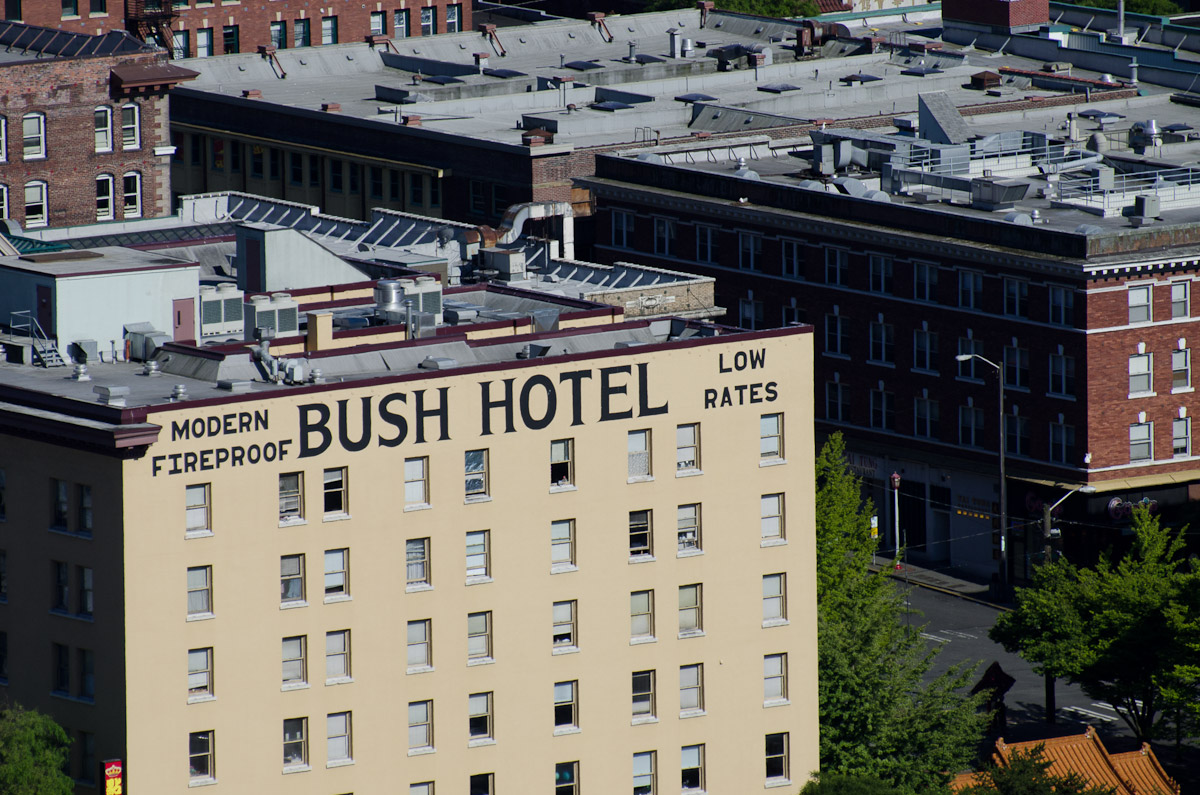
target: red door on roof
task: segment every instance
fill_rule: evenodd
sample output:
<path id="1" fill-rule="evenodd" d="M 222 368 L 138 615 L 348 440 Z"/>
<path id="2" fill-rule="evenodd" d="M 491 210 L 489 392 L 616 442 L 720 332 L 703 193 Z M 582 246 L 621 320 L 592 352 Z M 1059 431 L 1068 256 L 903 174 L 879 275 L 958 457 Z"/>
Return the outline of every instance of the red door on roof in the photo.
<path id="1" fill-rule="evenodd" d="M 174 299 L 173 304 L 173 339 L 178 342 L 193 342 L 195 337 L 194 299 Z"/>

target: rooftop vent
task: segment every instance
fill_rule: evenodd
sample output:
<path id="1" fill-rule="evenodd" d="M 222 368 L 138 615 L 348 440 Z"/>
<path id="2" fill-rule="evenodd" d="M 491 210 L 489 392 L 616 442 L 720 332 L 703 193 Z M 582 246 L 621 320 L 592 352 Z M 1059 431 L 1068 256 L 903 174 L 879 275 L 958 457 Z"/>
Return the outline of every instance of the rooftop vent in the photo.
<path id="1" fill-rule="evenodd" d="M 579 71 L 586 71 L 603 69 L 604 65 L 591 61 L 581 61 L 577 60 L 567 62 L 562 66 Z"/>
<path id="2" fill-rule="evenodd" d="M 674 97 L 676 101 L 687 103 L 718 101 L 716 97 L 707 94 L 699 93 L 689 93 Z"/>
<path id="3" fill-rule="evenodd" d="M 770 83 L 758 87 L 757 90 L 769 93 L 780 94 L 787 92 L 801 90 L 798 86 L 786 83 Z"/>
<path id="4" fill-rule="evenodd" d="M 612 112 L 623 110 L 629 110 L 634 107 L 629 104 L 612 100 L 609 100 L 601 102 L 593 103 L 589 106 L 594 109 Z"/>
<path id="5" fill-rule="evenodd" d="M 455 359 L 447 357 L 440 357 L 428 356 L 418 364 L 418 368 L 428 370 L 446 370 L 454 367 L 458 364 Z"/>

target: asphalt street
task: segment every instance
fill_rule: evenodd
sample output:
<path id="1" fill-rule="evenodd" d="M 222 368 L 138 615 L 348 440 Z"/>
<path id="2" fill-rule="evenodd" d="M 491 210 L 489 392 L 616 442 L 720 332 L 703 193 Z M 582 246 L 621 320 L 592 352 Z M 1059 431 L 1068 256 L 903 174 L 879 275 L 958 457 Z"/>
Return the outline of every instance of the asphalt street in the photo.
<path id="1" fill-rule="evenodd" d="M 1083 732 L 1085 726 L 1094 726 L 1111 752 L 1132 750 L 1138 747 L 1129 728 L 1109 705 L 1090 698 L 1078 687 L 1060 681 L 1056 683 L 1057 723 L 1049 726 L 1044 719 L 1044 682 L 1023 659 L 990 640 L 987 634 L 1000 611 L 994 607 L 921 587 L 912 587 L 909 597 L 913 624 L 923 625 L 922 637 L 940 650 L 932 674 L 940 672 L 953 664 L 966 661 L 979 663 L 974 682 L 992 662 L 999 662 L 1002 669 L 1016 680 L 1006 697 L 1007 725 L 1000 735 L 1012 742 Z M 1174 745 L 1155 743 L 1154 747 L 1160 761 L 1182 786 L 1182 793 L 1200 792 L 1200 749 L 1186 747 L 1182 764 L 1176 763 Z"/>

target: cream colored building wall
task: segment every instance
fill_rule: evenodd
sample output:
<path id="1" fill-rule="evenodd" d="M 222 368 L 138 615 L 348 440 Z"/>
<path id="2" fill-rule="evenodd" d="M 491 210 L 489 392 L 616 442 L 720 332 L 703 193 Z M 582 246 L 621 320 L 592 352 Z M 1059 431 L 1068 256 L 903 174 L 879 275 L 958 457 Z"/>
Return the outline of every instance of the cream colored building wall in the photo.
<path id="1" fill-rule="evenodd" d="M 658 793 L 677 791 L 681 745 L 704 743 L 708 792 L 752 791 L 764 785 L 764 734 L 790 732 L 792 789 L 817 766 L 811 334 L 721 336 L 713 343 L 630 350 L 601 358 L 523 362 L 492 372 L 450 373 L 372 387 L 284 392 L 270 400 L 181 408 L 149 415 L 164 430 L 145 458 L 125 463 L 127 572 L 128 783 L 137 792 L 187 792 L 188 732 L 215 729 L 217 791 L 304 794 L 406 792 L 409 782 L 436 781 L 438 795 L 466 795 L 469 774 L 494 772 L 496 793 L 553 792 L 554 763 L 580 760 L 580 786 L 586 792 L 630 792 L 634 752 L 658 751 Z M 516 432 L 503 434 L 503 409 L 492 411 L 494 435 L 481 436 L 480 382 L 491 381 L 494 400 L 512 377 L 517 391 L 536 373 L 557 385 L 557 415 L 548 428 L 527 430 L 515 405 Z M 409 438 L 390 449 L 376 440 L 396 433 L 375 416 L 370 445 L 356 453 L 341 449 L 336 428 L 337 400 L 349 400 L 350 440 L 358 439 L 360 402 L 397 392 L 408 396 L 390 407 L 409 418 Z M 170 454 L 289 440 L 284 461 L 170 475 Z M 267 430 L 172 442 L 172 423 L 244 410 L 270 412 Z M 332 445 L 322 454 L 301 459 L 298 405 L 330 405 Z M 215 701 L 187 704 L 186 651 L 211 646 L 215 651 Z M 325 685 L 322 652 L 326 631 L 351 629 L 353 683 Z M 214 523 L 211 538 L 184 538 L 184 487 L 211 482 Z M 306 555 L 308 607 L 279 609 L 279 557 L 299 552 Z M 354 765 L 326 769 L 325 714 L 352 711 Z M 307 634 L 310 688 L 281 692 L 281 638 Z M 282 720 L 308 716 L 310 772 L 282 774 Z M 433 699 L 436 753 L 407 756 L 407 704 Z M 322 604 L 322 552 L 350 548 L 350 600 Z M 277 512 L 278 475 L 304 471 L 306 525 L 280 527 Z M 213 566 L 214 618 L 186 621 L 186 568 Z M 493 613 L 494 664 L 467 666 L 466 615 L 487 609 Z M 433 672 L 406 675 L 406 621 L 432 618 Z M 447 387 L 449 440 L 437 440 L 437 421 L 427 423 L 428 442 L 416 443 L 412 418 L 416 389 L 436 406 L 438 388 Z M 433 589 L 405 594 L 405 539 L 430 537 Z M 323 468 L 349 467 L 349 518 L 323 522 L 321 486 Z M 495 745 L 468 748 L 467 694 L 492 691 Z M 681 720 L 678 707 L 678 666 L 704 664 L 706 715 Z M 704 637 L 677 639 L 677 587 L 703 583 Z M 630 645 L 629 592 L 654 588 L 657 642 Z M 579 680 L 580 733 L 554 737 L 552 685 Z M 575 518 L 578 570 L 553 575 L 550 568 L 550 522 Z M 431 509 L 404 511 L 403 460 L 430 457 Z M 657 723 L 631 726 L 631 672 L 657 670 Z M 653 509 L 656 561 L 631 564 L 628 549 L 628 511 Z M 675 477 L 675 425 L 700 422 L 702 475 Z M 763 708 L 763 654 L 788 653 L 790 704 Z M 489 449 L 490 501 L 465 502 L 462 472 L 464 450 Z M 760 547 L 760 494 L 785 493 L 787 544 Z M 578 653 L 552 655 L 552 603 L 577 599 Z M 492 582 L 465 584 L 465 533 L 491 531 Z M 676 506 L 701 503 L 703 555 L 676 557 Z M 761 577 L 786 572 L 789 624 L 762 627 Z M 626 432 L 651 429 L 654 480 L 627 483 Z M 759 456 L 759 416 L 784 413 L 786 463 L 764 467 Z M 574 438 L 576 490 L 550 492 L 550 442 Z M 633 418 L 599 422 L 602 367 L 632 366 L 611 380 L 630 392 L 611 396 L 612 408 L 633 410 Z M 572 426 L 570 388 L 558 376 L 583 369 L 593 373 L 582 385 L 581 424 Z M 669 405 L 661 415 L 638 417 L 638 365 L 646 365 L 648 406 Z M 761 368 L 722 373 L 737 351 L 763 351 Z M 733 405 L 705 407 L 705 391 L 727 388 Z M 778 399 L 765 403 L 766 386 L 738 393 L 734 386 L 770 382 Z"/>

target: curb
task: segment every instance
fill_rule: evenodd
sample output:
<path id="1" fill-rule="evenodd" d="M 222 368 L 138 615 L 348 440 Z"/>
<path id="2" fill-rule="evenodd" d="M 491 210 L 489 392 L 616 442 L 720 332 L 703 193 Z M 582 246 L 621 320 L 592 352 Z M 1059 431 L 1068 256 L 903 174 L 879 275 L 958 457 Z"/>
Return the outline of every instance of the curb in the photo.
<path id="1" fill-rule="evenodd" d="M 1003 611 L 1011 611 L 1013 607 L 984 599 L 979 598 L 953 590 L 914 579 L 910 575 L 906 581 L 902 573 L 897 573 L 889 568 L 887 574 L 890 578 L 899 581 L 905 582 L 909 585 L 920 587 L 998 610 Z M 872 566 L 871 569 L 875 571 L 883 571 L 883 569 Z"/>

